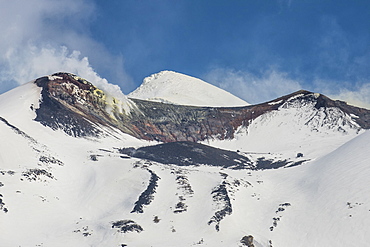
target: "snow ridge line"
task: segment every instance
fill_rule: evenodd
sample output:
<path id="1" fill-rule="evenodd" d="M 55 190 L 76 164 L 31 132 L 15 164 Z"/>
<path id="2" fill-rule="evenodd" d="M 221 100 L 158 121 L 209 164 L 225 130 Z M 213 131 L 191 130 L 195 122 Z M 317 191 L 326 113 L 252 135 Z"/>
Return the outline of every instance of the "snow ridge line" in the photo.
<path id="1" fill-rule="evenodd" d="M 38 142 L 33 138 L 15 126 L 11 124 L 4 118 L 0 116 L 0 121 L 4 122 L 7 126 L 11 128 L 14 132 L 24 137 L 32 143 L 34 144 L 38 144 Z"/>

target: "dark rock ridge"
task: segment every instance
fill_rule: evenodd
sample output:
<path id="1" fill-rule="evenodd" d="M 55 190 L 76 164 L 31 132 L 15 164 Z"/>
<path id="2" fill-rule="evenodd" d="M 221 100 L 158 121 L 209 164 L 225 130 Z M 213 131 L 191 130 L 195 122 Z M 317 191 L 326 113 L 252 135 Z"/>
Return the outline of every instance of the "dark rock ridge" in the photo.
<path id="1" fill-rule="evenodd" d="M 116 228 L 119 230 L 117 231 L 123 233 L 132 232 L 139 232 L 143 231 L 143 228 L 135 222 L 132 220 L 120 220 L 112 223 L 112 228 Z"/>
<path id="2" fill-rule="evenodd" d="M 227 215 L 231 215 L 232 211 L 232 207 L 230 197 L 229 197 L 225 182 L 223 182 L 223 183 L 213 189 L 211 193 L 213 198 L 213 201 L 217 203 L 221 207 L 217 212 L 216 210 L 215 214 L 208 223 L 209 226 L 213 223 L 217 224 L 215 226 L 216 231 L 220 231 L 220 223 Z"/>
<path id="3" fill-rule="evenodd" d="M 151 175 L 150 180 L 148 186 L 144 192 L 140 195 L 138 199 L 135 203 L 135 205 L 131 213 L 144 213 L 144 211 L 143 210 L 145 205 L 148 205 L 153 201 L 157 186 L 157 182 L 160 178 L 152 171 L 148 169 Z"/>
<path id="4" fill-rule="evenodd" d="M 368 110 L 348 105 L 341 101 L 334 101 L 323 95 L 302 90 L 266 103 L 242 107 L 202 107 L 175 105 L 134 99 L 128 99 L 125 103 L 130 105 L 129 113 L 122 109 L 117 99 L 109 103 L 104 92 L 87 81 L 72 74 L 64 73 L 57 73 L 50 77 L 41 77 L 34 82 L 42 88 L 42 102 L 36 112 L 37 116 L 35 120 L 53 129 L 61 129 L 66 133 L 73 136 L 98 136 L 103 134 L 102 126 L 119 130 L 138 138 L 148 140 L 154 140 L 164 142 L 187 141 L 196 142 L 211 138 L 224 139 L 233 139 L 237 129 L 242 126 L 247 127 L 252 120 L 263 114 L 276 110 L 283 105 L 289 108 L 289 101 L 293 99 L 313 103 L 316 109 L 335 107 L 344 113 L 353 116 L 352 120 L 362 128 L 370 129 L 370 111 Z"/>
<path id="5" fill-rule="evenodd" d="M 243 156 L 235 152 L 212 147 L 198 143 L 185 141 L 183 142 L 174 142 L 150 146 L 142 147 L 137 149 L 127 148 L 120 149 L 120 153 L 127 154 L 132 157 L 153 161 L 164 164 L 174 164 L 180 166 L 195 166 L 204 165 L 215 166 L 232 169 L 239 169 L 252 168 L 252 162 L 245 156 Z M 129 153 L 126 151 L 129 150 Z"/>
<path id="6" fill-rule="evenodd" d="M 128 147 L 117 149 L 120 153 L 128 156 L 168 165 L 187 166 L 199 166 L 206 165 L 237 170 L 244 169 L 256 170 L 275 169 L 283 167 L 288 167 L 297 166 L 309 160 L 302 160 L 294 161 L 290 160 L 268 159 L 262 156 L 257 158 L 256 160 L 250 160 L 244 153 L 231 151 L 213 147 L 199 143 L 187 141 L 181 141 L 177 142 L 174 142 L 142 147 L 136 149 L 132 147 Z"/>

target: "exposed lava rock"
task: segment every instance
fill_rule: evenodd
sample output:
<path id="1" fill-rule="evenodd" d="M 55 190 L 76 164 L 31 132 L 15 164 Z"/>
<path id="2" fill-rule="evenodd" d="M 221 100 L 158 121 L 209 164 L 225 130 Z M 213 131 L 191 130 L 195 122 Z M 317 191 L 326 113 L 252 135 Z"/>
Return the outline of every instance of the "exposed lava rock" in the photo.
<path id="1" fill-rule="evenodd" d="M 243 246 L 252 247 L 256 246 L 253 243 L 253 236 L 251 235 L 247 236 L 245 236 L 241 239 L 240 243 L 241 242 Z"/>
<path id="2" fill-rule="evenodd" d="M 305 162 L 310 160 L 302 160 L 294 162 L 293 161 L 283 160 L 279 160 L 267 159 L 264 157 L 260 157 L 259 159 L 258 157 L 255 165 L 256 166 L 252 168 L 256 170 L 276 169 L 283 167 L 288 168 L 288 167 L 292 167 L 300 165 Z"/>
<path id="3" fill-rule="evenodd" d="M 0 211 L 2 211 L 6 213 L 8 212 L 8 210 L 5 206 L 5 203 L 4 203 L 2 198 L 1 197 L 3 197 L 1 193 L 0 195 Z"/>
<path id="4" fill-rule="evenodd" d="M 22 173 L 22 177 L 23 175 L 27 180 L 32 181 L 38 181 L 36 180 L 43 181 L 42 178 L 43 177 L 47 177 L 51 179 L 55 179 L 53 175 L 49 172 L 44 169 L 40 169 L 34 168 L 36 169 L 29 169 L 26 171 Z"/>
<path id="5" fill-rule="evenodd" d="M 135 203 L 135 205 L 131 213 L 142 213 L 144 212 L 143 209 L 145 205 L 148 205 L 153 201 L 154 197 L 154 193 L 156 192 L 157 182 L 160 178 L 152 171 L 148 169 L 148 170 L 151 174 L 151 176 L 148 187 L 147 188 L 144 192 L 142 192 L 138 199 Z"/>
<path id="6" fill-rule="evenodd" d="M 308 160 L 293 161 L 289 160 L 281 160 L 267 159 L 264 157 L 259 157 L 256 161 L 252 161 L 247 157 L 240 154 L 241 153 L 216 148 L 199 143 L 182 141 L 184 142 L 173 142 L 143 147 L 136 149 L 132 147 L 118 149 L 119 153 L 133 157 L 153 161 L 164 164 L 172 164 L 180 166 L 196 166 L 203 165 L 216 166 L 231 169 L 247 169 L 256 170 L 277 169 L 283 167 L 287 168 L 300 165 Z M 177 183 L 183 183 L 186 187 L 186 177 L 182 176 L 177 176 Z"/>
<path id="7" fill-rule="evenodd" d="M 214 201 L 215 202 L 222 207 L 221 209 L 215 212 L 215 214 L 208 223 L 208 225 L 215 223 L 215 227 L 216 231 L 220 231 L 220 223 L 226 216 L 227 215 L 231 215 L 232 211 L 232 207 L 230 197 L 229 197 L 225 182 L 223 182 L 223 183 L 216 187 L 211 193 Z"/>
<path id="8" fill-rule="evenodd" d="M 134 231 L 139 233 L 139 232 L 143 231 L 143 228 L 135 222 L 132 220 L 120 220 L 112 223 L 112 228 L 117 228 L 119 232 L 124 233 L 130 232 L 134 232 Z"/>
<path id="9" fill-rule="evenodd" d="M 59 160 L 54 157 L 50 156 L 40 156 L 39 159 L 40 162 L 44 164 L 53 164 L 61 166 L 65 165 L 64 164 L 63 162 Z"/>
<path id="10" fill-rule="evenodd" d="M 212 147 L 198 143 L 190 142 L 171 142 L 152 146 L 142 147 L 131 152 L 131 156 L 138 158 L 145 159 L 165 164 L 173 164 L 181 166 L 194 166 L 203 165 L 216 166 L 233 169 L 240 169 L 251 168 L 252 162 L 246 157 L 234 152 Z"/>

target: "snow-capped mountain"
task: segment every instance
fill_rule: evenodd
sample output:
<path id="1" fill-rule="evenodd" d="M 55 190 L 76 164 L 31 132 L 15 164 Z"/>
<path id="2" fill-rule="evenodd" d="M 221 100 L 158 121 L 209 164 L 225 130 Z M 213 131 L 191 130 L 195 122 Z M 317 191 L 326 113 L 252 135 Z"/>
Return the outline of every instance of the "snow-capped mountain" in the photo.
<path id="1" fill-rule="evenodd" d="M 245 106 L 250 104 L 228 92 L 210 84 L 197 78 L 171 71 L 162 71 L 145 78 L 141 86 L 127 96 L 138 99 L 181 105 L 218 107 Z"/>
<path id="2" fill-rule="evenodd" d="M 370 241 L 370 201 L 369 196 L 370 157 L 367 151 L 370 150 L 370 111 L 348 105 L 340 101 L 334 101 L 321 94 L 299 91 L 262 104 L 239 107 L 201 107 L 173 104 L 129 98 L 118 99 L 83 79 L 69 73 L 58 73 L 51 76 L 42 77 L 19 87 L 0 96 L 0 246 L 256 246 L 367 246 Z"/>

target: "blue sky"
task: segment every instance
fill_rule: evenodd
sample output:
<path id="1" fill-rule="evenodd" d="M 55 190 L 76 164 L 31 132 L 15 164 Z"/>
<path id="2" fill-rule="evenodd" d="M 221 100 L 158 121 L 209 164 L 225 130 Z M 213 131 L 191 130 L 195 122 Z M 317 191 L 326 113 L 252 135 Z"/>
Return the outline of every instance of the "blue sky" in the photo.
<path id="1" fill-rule="evenodd" d="M 226 1 L 178 0 L 72 0 L 59 1 L 55 0 L 0 0 L 0 28 L 4 34 L 0 41 L 0 93 L 37 77 L 62 70 L 77 73 L 93 81 L 103 78 L 120 87 L 126 94 L 138 87 L 144 77 L 162 70 L 172 70 L 200 78 L 229 91 L 251 103 L 258 103 L 304 88 L 367 107 L 370 103 L 370 2 L 366 0 L 351 1 L 303 0 L 230 0 Z"/>

